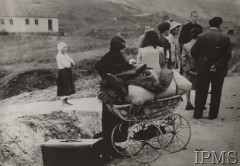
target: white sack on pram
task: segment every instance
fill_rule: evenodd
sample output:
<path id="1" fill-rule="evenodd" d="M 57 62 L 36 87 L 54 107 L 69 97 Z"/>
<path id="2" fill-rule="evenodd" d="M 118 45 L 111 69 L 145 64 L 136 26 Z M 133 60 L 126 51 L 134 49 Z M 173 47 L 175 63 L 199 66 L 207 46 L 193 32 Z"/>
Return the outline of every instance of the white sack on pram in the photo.
<path id="1" fill-rule="evenodd" d="M 151 92 L 141 87 L 133 85 L 129 85 L 128 88 L 128 94 L 125 98 L 125 100 L 129 103 L 131 103 L 137 105 L 141 105 L 148 101 L 150 101 L 154 100 L 154 95 L 155 97 L 154 93 Z"/>
<path id="2" fill-rule="evenodd" d="M 190 90 L 192 85 L 191 82 L 190 82 L 184 77 L 177 72 L 174 71 L 174 75 L 172 80 L 168 88 L 162 92 L 158 93 L 155 97 L 159 99 L 169 97 L 179 94 L 178 95 L 184 94 Z"/>
<path id="3" fill-rule="evenodd" d="M 175 78 L 173 78 L 168 88 L 161 92 L 157 94 L 156 93 L 156 98 L 159 99 L 169 97 L 176 95 L 176 91 L 177 87 L 176 89 L 176 83 L 174 79 Z"/>
<path id="4" fill-rule="evenodd" d="M 192 83 L 190 82 L 184 77 L 178 73 L 179 72 L 174 71 L 174 78 L 176 82 L 178 90 L 177 88 L 177 94 L 184 94 L 188 92 L 190 89 L 191 91 Z"/>
<path id="5" fill-rule="evenodd" d="M 160 99 L 163 98 L 170 97 L 178 94 L 179 95 L 184 94 L 190 90 L 192 85 L 188 80 L 177 72 L 174 71 L 174 77 L 171 82 L 168 88 L 165 90 L 157 94 L 156 93 L 156 98 Z M 125 98 L 126 102 L 131 103 L 137 105 L 141 105 L 145 103 L 146 102 L 155 100 L 154 99 L 155 94 L 141 87 L 133 85 L 129 85 L 128 88 L 128 94 Z"/>

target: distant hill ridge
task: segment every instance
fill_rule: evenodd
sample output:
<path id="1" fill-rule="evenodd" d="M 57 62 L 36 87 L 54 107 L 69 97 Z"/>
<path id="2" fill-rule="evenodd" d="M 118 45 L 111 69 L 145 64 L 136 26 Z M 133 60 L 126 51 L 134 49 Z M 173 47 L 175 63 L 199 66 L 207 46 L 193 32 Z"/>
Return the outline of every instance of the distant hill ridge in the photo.
<path id="1" fill-rule="evenodd" d="M 160 12 L 164 11 L 173 14 L 180 16 L 184 18 L 189 18 L 189 13 L 194 10 L 198 11 L 201 17 L 206 19 L 207 18 L 217 16 L 217 15 L 223 17 L 225 20 L 230 21 L 236 21 L 240 20 L 238 19 L 240 15 L 240 0 L 120 0 L 122 1 L 116 0 L 106 0 L 117 3 L 122 3 L 136 8 L 143 11 L 148 12 Z"/>
<path id="2" fill-rule="evenodd" d="M 238 23 L 240 15 L 240 0 L 20 0 L 0 0 L 0 16 L 24 16 L 47 17 L 59 17 L 61 26 L 59 26 L 63 29 L 67 27 L 71 29 L 70 27 L 85 28 L 93 27 L 95 25 L 101 24 L 112 23 L 114 19 L 120 16 L 130 16 L 139 14 L 144 13 L 160 13 L 164 12 L 172 14 L 184 19 L 189 19 L 191 11 L 195 10 L 199 12 L 200 17 L 204 19 L 208 19 L 212 17 L 217 15 L 222 17 L 226 20 Z"/>

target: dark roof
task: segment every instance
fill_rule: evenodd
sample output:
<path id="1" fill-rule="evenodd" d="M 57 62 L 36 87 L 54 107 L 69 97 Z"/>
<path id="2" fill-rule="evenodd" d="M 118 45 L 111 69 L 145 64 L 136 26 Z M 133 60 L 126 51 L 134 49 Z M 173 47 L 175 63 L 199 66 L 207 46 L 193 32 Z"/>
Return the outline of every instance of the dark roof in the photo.
<path id="1" fill-rule="evenodd" d="M 50 17 L 45 16 L 47 17 L 41 16 L 2 16 L 1 14 L 0 18 L 12 18 L 16 17 L 27 18 L 54 18 L 58 19 L 58 17 L 54 17 L 48 16 Z"/>
<path id="2" fill-rule="evenodd" d="M 1 4 L 0 7 L 0 17 L 21 17 L 44 18 L 57 18 L 57 12 L 54 12 L 54 9 L 53 11 L 51 6 L 51 8 L 49 8 L 46 6 L 41 6 L 27 5 L 23 3 L 17 3 L 17 1 L 15 5 Z"/>

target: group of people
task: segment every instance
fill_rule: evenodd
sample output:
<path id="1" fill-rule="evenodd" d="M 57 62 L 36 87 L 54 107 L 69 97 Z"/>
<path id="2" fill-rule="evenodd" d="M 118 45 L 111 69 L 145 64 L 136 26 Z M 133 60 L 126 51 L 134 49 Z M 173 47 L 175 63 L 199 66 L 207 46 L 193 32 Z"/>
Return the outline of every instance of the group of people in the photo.
<path id="1" fill-rule="evenodd" d="M 138 54 L 136 59 L 126 60 L 121 51 L 126 47 L 126 41 L 120 36 L 113 37 L 110 44 L 110 50 L 102 58 L 96 66 L 96 68 L 102 79 L 106 78 L 108 73 L 114 75 L 132 68 L 135 63 L 145 64 L 149 67 L 160 73 L 163 68 L 174 69 L 180 69 L 180 73 L 190 81 L 196 91 L 195 102 L 195 108 L 190 101 L 190 90 L 186 95 L 187 101 L 186 110 L 194 110 L 193 117 L 197 119 L 202 118 L 205 107 L 206 101 L 209 91 L 209 86 L 211 82 L 211 98 L 209 114 L 209 119 L 215 119 L 218 117 L 222 88 L 225 75 L 226 77 L 228 62 L 231 57 L 231 45 L 230 38 L 221 32 L 220 26 L 223 22 L 222 18 L 216 17 L 210 19 L 209 23 L 210 29 L 204 33 L 201 26 L 197 22 L 198 14 L 195 10 L 191 14 L 191 21 L 183 26 L 175 21 L 171 20 L 165 16 L 163 22 L 159 24 L 157 28 L 159 32 L 150 27 L 145 27 L 145 32 L 139 39 L 137 44 L 138 50 Z M 59 52 L 57 56 L 57 61 L 59 70 L 58 85 L 58 96 L 62 96 L 63 105 L 69 104 L 66 97 L 75 93 L 75 87 L 71 77 L 71 68 L 74 64 L 71 58 L 66 53 L 66 45 L 63 43 L 59 43 L 58 48 Z M 121 119 L 111 114 L 104 102 L 102 105 L 102 124 L 103 138 L 105 146 L 110 148 L 106 150 L 106 153 L 111 153 L 111 134 L 113 128 Z M 179 32 L 180 30 L 179 38 L 177 38 Z"/>

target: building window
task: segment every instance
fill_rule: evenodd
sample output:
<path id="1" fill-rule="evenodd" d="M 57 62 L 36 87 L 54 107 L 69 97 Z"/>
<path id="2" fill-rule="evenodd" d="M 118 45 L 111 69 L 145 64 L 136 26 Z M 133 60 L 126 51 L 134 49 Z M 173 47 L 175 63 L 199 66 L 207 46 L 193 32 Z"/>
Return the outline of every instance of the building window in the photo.
<path id="1" fill-rule="evenodd" d="M 0 19 L 1 26 L 2 25 L 4 25 L 4 19 Z"/>
<path id="2" fill-rule="evenodd" d="M 39 24 L 38 19 L 35 19 L 35 25 L 38 25 Z"/>
<path id="3" fill-rule="evenodd" d="M 29 25 L 29 19 L 25 19 L 25 24 L 28 25 Z"/>
<path id="4" fill-rule="evenodd" d="M 9 19 L 10 26 L 11 25 L 13 25 L 13 19 Z"/>

